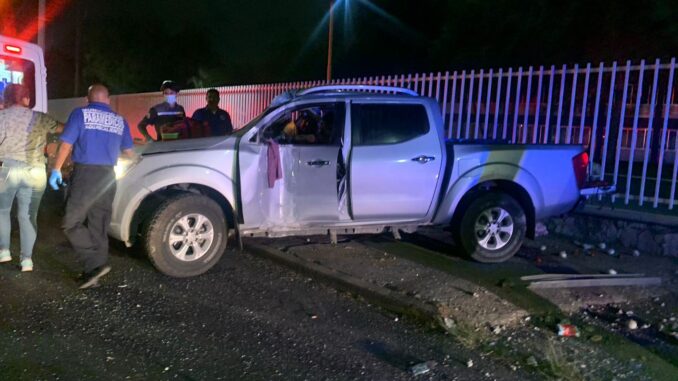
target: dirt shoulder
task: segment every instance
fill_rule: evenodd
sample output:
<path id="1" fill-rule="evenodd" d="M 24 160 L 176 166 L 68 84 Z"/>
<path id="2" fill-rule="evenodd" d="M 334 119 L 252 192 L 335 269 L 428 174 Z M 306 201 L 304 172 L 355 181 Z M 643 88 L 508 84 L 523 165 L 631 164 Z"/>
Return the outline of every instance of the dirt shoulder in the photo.
<path id="1" fill-rule="evenodd" d="M 552 248 L 541 252 L 542 241 L 530 242 L 515 259 L 500 265 L 482 265 L 459 257 L 455 247 L 438 236 L 445 232 L 429 232 L 407 237 L 403 243 L 384 235 L 343 238 L 336 246 L 330 245 L 327 237 L 246 240 L 246 245 L 273 258 L 322 277 L 349 290 L 402 314 L 407 314 L 426 319 L 452 335 L 463 344 L 507 363 L 512 369 L 528 371 L 540 377 L 556 379 L 670 379 L 678 370 L 673 362 L 670 351 L 659 352 L 591 320 L 587 321 L 581 314 L 589 299 L 578 299 L 568 292 L 554 292 L 558 297 L 535 293 L 526 288 L 527 284 L 520 281 L 520 276 L 570 268 L 569 272 L 593 270 L 587 266 L 608 267 L 607 258 L 601 258 L 599 265 L 582 257 L 581 264 L 562 262 L 554 243 L 549 243 Z M 639 294 L 632 289 L 622 299 L 631 303 L 641 303 L 658 292 L 667 293 L 665 287 L 658 290 L 645 289 Z M 557 328 L 558 323 L 574 323 L 579 329 L 579 337 L 558 337 Z M 613 301 L 598 296 L 598 307 Z M 618 267 L 622 271 L 633 266 L 629 263 Z M 620 290 L 612 289 L 602 292 L 616 294 Z"/>

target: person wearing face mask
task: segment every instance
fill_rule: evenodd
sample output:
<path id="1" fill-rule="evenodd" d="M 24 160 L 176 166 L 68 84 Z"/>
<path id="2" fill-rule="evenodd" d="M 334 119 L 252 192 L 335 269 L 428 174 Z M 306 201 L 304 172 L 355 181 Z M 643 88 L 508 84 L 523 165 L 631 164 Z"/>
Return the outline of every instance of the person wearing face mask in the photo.
<path id="1" fill-rule="evenodd" d="M 191 118 L 193 119 L 207 124 L 210 136 L 221 136 L 229 134 L 233 132 L 233 127 L 229 113 L 219 107 L 219 100 L 220 102 L 219 91 L 213 88 L 207 91 L 206 96 L 207 106 L 196 110 Z"/>
<path id="2" fill-rule="evenodd" d="M 174 82 L 170 80 L 166 80 L 162 84 L 160 89 L 165 99 L 165 101 L 150 108 L 148 114 L 138 123 L 138 128 L 145 139 L 139 143 L 144 143 L 152 139 L 147 130 L 148 125 L 153 125 L 157 141 L 162 139 L 162 135 L 161 130 L 163 126 L 171 125 L 185 118 L 185 112 L 183 107 L 177 103 L 177 95 L 180 90 L 179 86 Z"/>

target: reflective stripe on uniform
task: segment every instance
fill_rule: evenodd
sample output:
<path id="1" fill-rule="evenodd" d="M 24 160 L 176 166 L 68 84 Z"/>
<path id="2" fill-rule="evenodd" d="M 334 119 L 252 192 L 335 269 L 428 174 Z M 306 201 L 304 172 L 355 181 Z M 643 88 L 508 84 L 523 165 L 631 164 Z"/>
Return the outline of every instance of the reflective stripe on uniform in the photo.
<path id="1" fill-rule="evenodd" d="M 164 111 L 162 112 L 157 112 L 157 115 L 160 116 L 177 115 L 182 115 L 185 113 L 181 111 Z"/>

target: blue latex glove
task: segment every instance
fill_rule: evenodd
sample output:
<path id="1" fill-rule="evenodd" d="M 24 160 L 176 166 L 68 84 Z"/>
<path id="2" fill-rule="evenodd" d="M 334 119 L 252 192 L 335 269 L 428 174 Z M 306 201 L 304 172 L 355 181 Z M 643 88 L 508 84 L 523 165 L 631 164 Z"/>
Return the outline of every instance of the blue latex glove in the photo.
<path id="1" fill-rule="evenodd" d="M 49 179 L 49 184 L 53 190 L 58 190 L 60 185 L 63 183 L 62 175 L 60 171 L 55 169 L 52 169 Z"/>

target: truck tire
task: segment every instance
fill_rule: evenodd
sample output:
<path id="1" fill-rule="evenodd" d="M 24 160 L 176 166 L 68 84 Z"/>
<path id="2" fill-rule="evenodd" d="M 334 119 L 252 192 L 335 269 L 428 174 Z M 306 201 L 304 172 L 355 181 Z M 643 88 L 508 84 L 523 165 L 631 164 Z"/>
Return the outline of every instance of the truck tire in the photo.
<path id="1" fill-rule="evenodd" d="M 199 275 L 209 270 L 218 262 L 226 248 L 227 242 L 227 223 L 222 210 L 216 202 L 206 196 L 190 193 L 184 193 L 169 198 L 160 205 L 147 224 L 144 234 L 145 248 L 152 263 L 163 274 L 174 277 L 189 277 Z"/>
<path id="2" fill-rule="evenodd" d="M 496 263 L 505 261 L 510 258 L 521 248 L 526 232 L 526 218 L 523 209 L 515 199 L 505 193 L 497 192 L 489 192 L 479 195 L 467 208 L 460 221 L 459 237 L 462 247 L 469 256 L 477 261 L 485 263 Z"/>

